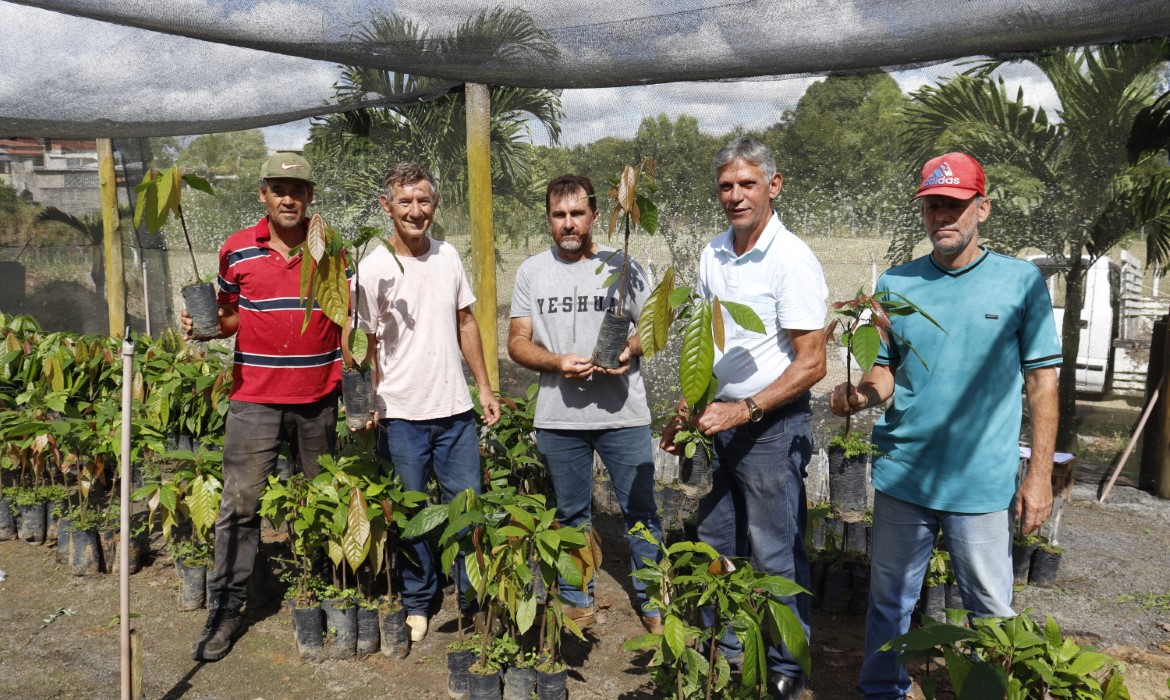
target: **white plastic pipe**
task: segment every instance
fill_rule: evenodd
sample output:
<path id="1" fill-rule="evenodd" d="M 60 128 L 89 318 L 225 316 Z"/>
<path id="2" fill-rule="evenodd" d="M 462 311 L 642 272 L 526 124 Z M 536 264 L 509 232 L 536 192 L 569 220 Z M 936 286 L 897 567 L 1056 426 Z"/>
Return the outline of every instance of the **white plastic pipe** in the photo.
<path id="1" fill-rule="evenodd" d="M 131 668 L 129 576 L 130 502 L 131 486 L 133 479 L 133 467 L 130 461 L 132 392 L 134 344 L 130 337 L 130 329 L 126 326 L 122 351 L 123 370 L 122 393 L 122 420 L 120 478 L 120 538 L 119 559 L 120 610 L 121 700 L 131 700 L 131 687 L 132 683 Z"/>

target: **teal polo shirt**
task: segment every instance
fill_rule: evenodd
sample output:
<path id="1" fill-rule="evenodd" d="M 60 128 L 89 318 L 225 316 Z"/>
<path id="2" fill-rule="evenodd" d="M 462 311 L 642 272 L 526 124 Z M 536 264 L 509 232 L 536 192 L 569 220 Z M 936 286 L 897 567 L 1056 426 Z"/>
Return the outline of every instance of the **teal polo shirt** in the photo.
<path id="1" fill-rule="evenodd" d="M 879 280 L 876 291 L 895 291 L 921 308 L 942 326 L 941 330 L 918 314 L 890 318 L 900 340 L 893 335 L 882 346 L 877 362 L 895 369 L 895 389 L 890 407 L 873 428 L 873 442 L 882 454 L 874 461 L 872 479 L 875 489 L 898 499 L 936 510 L 964 513 L 987 513 L 1007 509 L 1017 488 L 1024 371 L 1059 364 L 1062 358 L 1049 294 L 1040 271 L 1031 262 L 987 251 L 964 269 L 946 270 L 928 255 L 887 271 Z"/>

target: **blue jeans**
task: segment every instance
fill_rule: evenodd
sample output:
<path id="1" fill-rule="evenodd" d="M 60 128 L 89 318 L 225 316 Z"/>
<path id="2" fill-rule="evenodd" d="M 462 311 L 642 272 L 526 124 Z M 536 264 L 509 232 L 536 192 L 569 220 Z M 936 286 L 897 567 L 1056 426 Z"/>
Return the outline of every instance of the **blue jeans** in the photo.
<path id="1" fill-rule="evenodd" d="M 428 473 L 433 470 L 445 503 L 468 488 L 478 495 L 483 488 L 474 411 L 468 411 L 450 417 L 425 420 L 381 419 L 377 443 L 377 455 L 390 460 L 405 489 L 426 493 Z M 401 539 L 398 563 L 403 604 L 408 615 L 429 615 L 430 607 L 438 588 L 434 554 L 425 537 Z M 461 605 L 470 613 L 475 607 L 466 598 L 469 585 L 462 561 L 458 560 Z"/>
<path id="2" fill-rule="evenodd" d="M 910 691 L 911 683 L 904 666 L 898 663 L 896 652 L 877 652 L 886 642 L 908 631 L 912 612 L 919 597 L 925 573 L 937 535 L 942 529 L 965 607 L 975 617 L 1015 615 L 1011 607 L 1013 578 L 1011 559 L 1011 526 L 1009 510 L 980 514 L 951 513 L 926 508 L 894 498 L 879 491 L 875 493 L 872 538 L 870 596 L 866 622 L 865 657 L 857 689 L 864 697 L 901 699 Z"/>
<path id="3" fill-rule="evenodd" d="M 317 457 L 336 452 L 338 395 L 334 394 L 310 404 L 261 404 L 232 400 L 225 421 L 225 441 L 223 455 L 224 488 L 215 528 L 215 569 L 208 584 L 210 596 L 209 607 L 225 607 L 238 609 L 246 602 L 248 581 L 253 571 L 260 538 L 259 498 L 277 462 L 283 443 L 289 442 L 306 478 L 311 479 L 320 473 Z"/>
<path id="4" fill-rule="evenodd" d="M 654 468 L 649 425 L 624 428 L 591 430 L 570 430 L 536 429 L 538 449 L 544 457 L 556 496 L 556 513 L 558 521 L 567 526 L 590 526 L 594 452 L 600 456 L 610 475 L 623 515 L 627 531 L 637 523 L 642 522 L 658 541 L 662 540 L 662 530 L 654 498 Z M 634 535 L 626 534 L 631 556 L 631 570 L 643 568 L 643 557 L 657 562 L 661 556 L 658 547 Z M 587 607 L 592 605 L 593 580 L 588 581 L 588 593 L 570 586 L 561 578 L 561 596 L 570 606 Z M 644 583 L 635 579 L 634 585 L 643 615 L 656 616 L 660 611 L 649 608 Z"/>
<path id="5" fill-rule="evenodd" d="M 807 395 L 768 413 L 757 423 L 750 423 L 714 435 L 715 458 L 712 468 L 712 491 L 699 502 L 698 538 L 726 556 L 750 557 L 756 570 L 790 579 L 807 589 L 810 585 L 810 571 L 807 553 L 804 547 L 807 505 L 803 479 L 812 453 L 812 418 Z M 800 679 L 804 673 L 783 644 L 774 643 L 767 650 L 769 670 Z M 808 594 L 780 598 L 795 614 L 806 634 L 810 632 L 811 600 Z M 741 653 L 741 646 L 733 634 L 727 633 L 719 644 L 730 657 Z"/>

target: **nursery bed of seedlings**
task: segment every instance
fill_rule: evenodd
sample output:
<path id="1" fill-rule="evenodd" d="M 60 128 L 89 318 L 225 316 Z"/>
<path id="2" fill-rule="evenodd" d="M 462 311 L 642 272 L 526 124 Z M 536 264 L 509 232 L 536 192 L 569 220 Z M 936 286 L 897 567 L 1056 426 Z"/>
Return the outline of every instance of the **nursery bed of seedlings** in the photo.
<path id="1" fill-rule="evenodd" d="M 402 660 L 376 655 L 351 660 L 308 662 L 299 659 L 288 610 L 279 604 L 281 584 L 271 578 L 260 584 L 273 590 L 269 600 L 250 613 L 246 632 L 226 659 L 210 665 L 191 662 L 190 646 L 204 623 L 205 611 L 177 611 L 178 582 L 169 560 L 158 555 L 131 579 L 134 626 L 143 634 L 146 697 L 154 698 L 276 699 L 281 698 L 446 698 L 445 646 L 456 637 L 450 586 L 442 610 L 433 620 L 431 634 Z M 1079 484 L 1066 511 L 1062 537 L 1065 555 L 1055 587 L 1025 587 L 1017 596 L 1018 608 L 1054 617 L 1068 637 L 1103 648 L 1126 663 L 1126 681 L 1135 700 L 1159 700 L 1170 695 L 1165 684 L 1170 670 L 1170 611 L 1132 599 L 1165 591 L 1170 561 L 1170 507 L 1129 487 L 1118 488 L 1104 505 L 1094 503 L 1095 485 Z M 69 567 L 55 562 L 53 548 L 14 540 L 0 542 L 0 568 L 7 574 L 0 587 L 0 696 L 8 698 L 115 698 L 118 689 L 117 578 L 109 575 L 74 577 Z M 600 570 L 599 599 L 611 603 L 587 631 L 585 643 L 570 637 L 565 643 L 569 697 L 635 700 L 655 697 L 646 668 L 649 654 L 622 651 L 622 642 L 643 632 L 631 606 L 625 548 L 617 517 L 599 516 L 598 527 L 607 556 Z M 863 615 L 815 613 L 812 644 L 813 678 L 806 699 L 825 700 L 852 697 L 852 686 L 860 666 L 864 619 Z M 265 552 L 279 551 L 278 536 L 270 532 Z"/>

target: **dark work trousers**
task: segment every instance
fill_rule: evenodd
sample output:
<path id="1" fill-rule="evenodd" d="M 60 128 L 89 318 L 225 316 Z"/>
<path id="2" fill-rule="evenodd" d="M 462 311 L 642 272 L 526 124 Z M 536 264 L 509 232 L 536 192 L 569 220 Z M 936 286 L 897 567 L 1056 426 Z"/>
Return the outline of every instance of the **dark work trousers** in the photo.
<path id="1" fill-rule="evenodd" d="M 335 393 L 311 404 L 260 404 L 231 400 L 226 420 L 223 464 L 224 484 L 221 506 L 215 529 L 215 568 L 208 585 L 210 596 L 209 607 L 225 606 L 238 609 L 246 602 L 248 581 L 253 571 L 260 536 L 259 497 L 278 460 L 282 444 L 289 441 L 307 479 L 311 479 L 319 473 L 318 456 L 335 453 L 337 442 L 338 399 Z"/>

